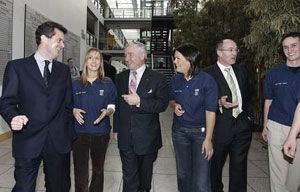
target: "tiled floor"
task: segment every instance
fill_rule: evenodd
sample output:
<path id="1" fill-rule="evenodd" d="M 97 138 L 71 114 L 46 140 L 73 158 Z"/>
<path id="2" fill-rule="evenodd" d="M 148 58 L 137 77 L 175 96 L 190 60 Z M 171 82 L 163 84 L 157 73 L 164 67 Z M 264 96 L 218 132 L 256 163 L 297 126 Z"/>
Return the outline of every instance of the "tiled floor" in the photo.
<path id="1" fill-rule="evenodd" d="M 174 153 L 171 138 L 171 127 L 172 115 L 169 110 L 161 114 L 161 119 L 163 142 L 163 147 L 160 149 L 157 161 L 155 163 L 154 168 L 152 192 L 177 192 L 176 183 L 176 171 Z M 269 184 L 267 154 L 261 143 L 261 139 L 260 134 L 254 133 L 248 160 L 248 192 L 269 192 Z M 105 163 L 105 179 L 104 192 L 122 192 L 122 177 L 121 164 L 119 154 L 117 147 L 116 141 L 111 140 L 109 145 Z M 14 168 L 14 160 L 11 155 L 11 139 L 0 143 L 0 192 L 10 192 L 14 184 L 13 174 Z M 37 191 L 45 191 L 44 186 L 44 178 L 41 168 L 37 183 Z M 227 191 L 229 178 L 228 169 L 228 162 L 226 162 L 223 173 L 223 179 L 225 187 L 225 191 Z M 73 168 L 71 173 L 72 177 L 72 186 L 71 191 L 74 192 Z"/>

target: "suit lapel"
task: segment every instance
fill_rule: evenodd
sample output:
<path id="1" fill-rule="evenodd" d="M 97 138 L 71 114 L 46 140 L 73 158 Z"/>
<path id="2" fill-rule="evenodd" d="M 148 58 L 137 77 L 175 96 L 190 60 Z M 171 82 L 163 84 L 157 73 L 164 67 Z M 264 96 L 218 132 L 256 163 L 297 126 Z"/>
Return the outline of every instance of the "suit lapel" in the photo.
<path id="1" fill-rule="evenodd" d="M 127 72 L 126 70 L 122 79 L 121 78 L 122 82 L 121 80 L 122 86 L 120 87 L 123 87 L 123 91 L 125 91 L 120 94 L 128 94 L 129 92 L 129 80 L 130 70 L 127 70 Z"/>
<path id="2" fill-rule="evenodd" d="M 55 81 L 55 79 L 58 79 L 59 78 L 59 74 L 62 72 L 58 69 L 60 68 L 59 63 L 55 60 L 53 60 L 52 63 L 52 67 L 50 79 L 49 87 L 51 87 Z"/>
<path id="3" fill-rule="evenodd" d="M 149 75 L 149 70 L 150 69 L 146 68 L 140 81 L 138 86 L 137 93 L 140 95 L 144 89 L 145 90 L 147 87 L 147 83 L 148 85 L 150 74 Z"/>
<path id="4" fill-rule="evenodd" d="M 216 75 L 218 79 L 217 81 L 221 83 L 222 87 L 223 87 L 229 90 L 230 93 L 230 89 L 224 76 L 221 70 L 218 66 L 217 63 L 215 66 L 216 70 L 215 68 Z"/>
<path id="5" fill-rule="evenodd" d="M 33 55 L 29 57 L 28 58 L 27 63 L 29 67 L 28 70 L 28 74 L 30 74 L 30 76 L 34 78 L 36 81 L 37 82 L 45 87 L 45 85 L 44 80 L 37 63 L 34 57 L 34 55 Z"/>
<path id="6" fill-rule="evenodd" d="M 238 71 L 238 68 L 234 67 L 234 66 L 233 64 L 233 69 L 238 82 L 238 85 L 241 93 L 242 95 L 242 90 L 243 86 L 242 88 L 243 82 L 242 83 L 243 80 L 242 74 L 239 69 Z"/>

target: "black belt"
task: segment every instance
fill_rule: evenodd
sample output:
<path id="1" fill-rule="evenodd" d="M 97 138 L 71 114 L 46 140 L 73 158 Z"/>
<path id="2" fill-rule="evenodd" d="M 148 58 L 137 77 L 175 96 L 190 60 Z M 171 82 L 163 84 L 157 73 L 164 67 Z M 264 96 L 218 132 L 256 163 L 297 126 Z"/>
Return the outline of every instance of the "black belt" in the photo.
<path id="1" fill-rule="evenodd" d="M 195 127 L 191 128 L 185 127 L 179 125 L 175 125 L 175 127 L 184 131 L 185 132 L 205 132 L 206 128 L 204 127 Z"/>

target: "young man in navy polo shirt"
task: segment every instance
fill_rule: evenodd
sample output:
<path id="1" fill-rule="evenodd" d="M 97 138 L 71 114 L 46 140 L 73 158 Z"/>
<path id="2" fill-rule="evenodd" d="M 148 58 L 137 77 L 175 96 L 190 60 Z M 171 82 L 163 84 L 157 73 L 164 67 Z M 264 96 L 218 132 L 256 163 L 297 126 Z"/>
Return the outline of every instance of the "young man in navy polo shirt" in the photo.
<path id="1" fill-rule="evenodd" d="M 286 61 L 284 64 L 274 67 L 267 73 L 264 90 L 265 103 L 264 108 L 264 126 L 262 134 L 264 140 L 268 142 L 270 175 L 271 191 L 286 192 L 295 192 L 298 190 L 300 182 L 300 153 L 296 154 L 292 164 L 284 156 L 282 152 L 282 146 L 288 135 L 291 127 L 297 102 L 297 95 L 299 87 L 300 67 L 300 33 L 296 32 L 292 32 L 284 35 L 281 42 L 284 54 L 286 57 Z M 300 141 L 296 144 L 300 147 Z"/>

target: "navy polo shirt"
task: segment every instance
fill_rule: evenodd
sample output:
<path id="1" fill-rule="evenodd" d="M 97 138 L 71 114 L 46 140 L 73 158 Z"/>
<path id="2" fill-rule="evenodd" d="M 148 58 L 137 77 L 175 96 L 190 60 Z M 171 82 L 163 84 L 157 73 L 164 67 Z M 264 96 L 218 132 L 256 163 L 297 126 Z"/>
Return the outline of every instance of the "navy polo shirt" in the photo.
<path id="1" fill-rule="evenodd" d="M 172 78 L 170 86 L 170 94 L 171 100 L 175 100 L 175 102 L 181 105 L 183 110 L 185 111 L 182 116 L 178 116 L 174 114 L 174 118 L 173 123 L 190 128 L 195 127 L 206 127 L 206 120 L 205 111 L 210 111 L 215 112 L 217 108 L 217 96 L 218 98 L 217 89 L 217 85 L 214 79 L 208 74 L 204 72 L 201 72 L 195 76 L 190 80 L 188 81 L 185 79 L 183 74 L 177 74 Z"/>
<path id="2" fill-rule="evenodd" d="M 291 126 L 293 119 L 296 106 L 298 102 L 297 99 L 297 94 L 299 89 L 300 79 L 300 72 L 299 68 L 293 68 L 289 67 L 285 64 L 283 64 L 273 68 L 269 70 L 266 76 L 264 90 L 264 95 L 265 99 L 269 99 L 272 100 L 271 106 L 270 106 L 268 115 L 268 119 L 272 120 L 279 123 L 287 126 Z"/>
<path id="3" fill-rule="evenodd" d="M 81 81 L 77 80 L 73 81 L 73 90 L 74 104 L 74 108 L 78 108 L 83 110 L 87 113 L 83 114 L 85 123 L 82 125 L 79 124 L 75 118 L 75 129 L 77 133 L 81 133 L 98 136 L 109 134 L 111 129 L 110 120 L 107 115 L 99 124 L 95 125 L 93 123 L 100 115 L 102 109 L 107 109 L 107 104 L 115 104 L 115 101 L 117 94 L 116 88 L 111 79 L 105 77 L 105 84 L 100 79 L 96 79 L 92 84 L 88 81 L 86 85 L 82 85 Z"/>

